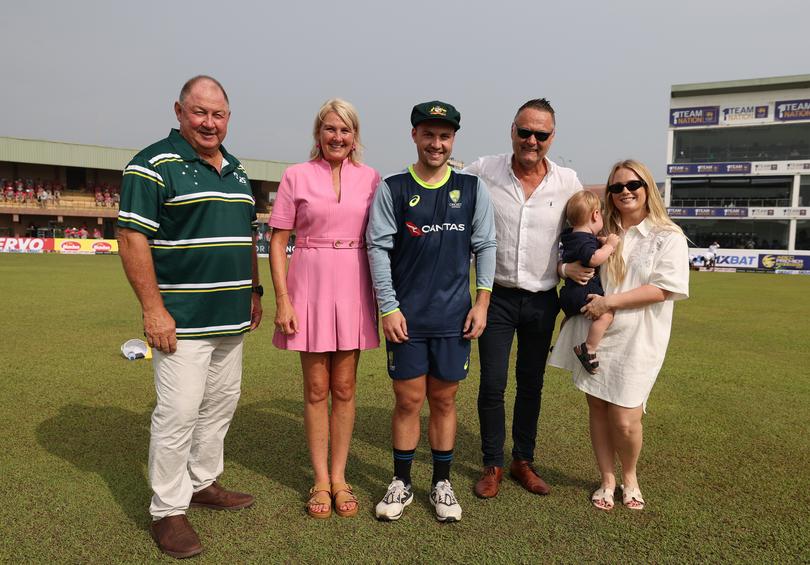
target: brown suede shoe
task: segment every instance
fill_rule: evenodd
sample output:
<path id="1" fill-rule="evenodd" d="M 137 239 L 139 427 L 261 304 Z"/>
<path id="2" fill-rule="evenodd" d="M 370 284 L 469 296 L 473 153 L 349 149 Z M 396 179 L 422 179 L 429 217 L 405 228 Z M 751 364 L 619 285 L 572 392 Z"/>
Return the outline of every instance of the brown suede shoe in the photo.
<path id="1" fill-rule="evenodd" d="M 151 533 L 160 550 L 170 556 L 177 558 L 185 558 L 200 554 L 203 550 L 199 538 L 184 514 L 165 517 L 151 523 Z"/>
<path id="2" fill-rule="evenodd" d="M 193 494 L 191 499 L 190 506 L 195 507 L 205 507 L 217 510 L 238 510 L 249 507 L 254 503 L 255 499 L 252 495 L 224 489 L 219 483 L 216 481 L 204 489 Z"/>
<path id="3" fill-rule="evenodd" d="M 549 494 L 550 490 L 549 486 L 542 479 L 529 461 L 521 460 L 513 460 L 510 467 L 510 473 L 512 477 L 524 487 L 528 491 L 536 494 L 545 495 Z"/>
<path id="4" fill-rule="evenodd" d="M 502 480 L 503 472 L 503 468 L 496 466 L 484 467 L 481 477 L 474 487 L 475 494 L 480 498 L 492 498 L 498 495 L 499 489 L 499 485 Z"/>

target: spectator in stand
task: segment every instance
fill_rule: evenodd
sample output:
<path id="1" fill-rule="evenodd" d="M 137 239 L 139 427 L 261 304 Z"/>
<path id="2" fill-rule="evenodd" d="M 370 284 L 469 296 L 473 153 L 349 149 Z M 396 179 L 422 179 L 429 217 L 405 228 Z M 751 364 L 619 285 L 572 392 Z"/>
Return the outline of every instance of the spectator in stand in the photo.
<path id="1" fill-rule="evenodd" d="M 57 182 L 54 186 L 53 193 L 53 199 L 55 204 L 58 205 L 60 204 L 63 187 L 61 183 Z"/>
<path id="2" fill-rule="evenodd" d="M 111 207 L 112 205 L 112 197 L 109 191 L 105 189 L 103 193 L 104 200 L 103 205 L 106 207 Z"/>
<path id="3" fill-rule="evenodd" d="M 96 239 L 103 239 L 103 236 L 101 230 L 97 227 L 95 227 L 93 231 L 93 238 Z"/>
<path id="4" fill-rule="evenodd" d="M 96 186 L 94 190 L 95 194 L 95 202 L 96 206 L 102 206 L 104 202 L 104 197 L 100 187 Z"/>
<path id="5" fill-rule="evenodd" d="M 87 239 L 89 235 L 89 231 L 85 225 L 84 225 L 79 229 L 78 233 L 78 237 L 81 239 Z"/>
<path id="6" fill-rule="evenodd" d="M 4 188 L 5 201 L 12 202 L 15 198 L 15 193 L 13 185 L 10 181 L 6 181 Z"/>

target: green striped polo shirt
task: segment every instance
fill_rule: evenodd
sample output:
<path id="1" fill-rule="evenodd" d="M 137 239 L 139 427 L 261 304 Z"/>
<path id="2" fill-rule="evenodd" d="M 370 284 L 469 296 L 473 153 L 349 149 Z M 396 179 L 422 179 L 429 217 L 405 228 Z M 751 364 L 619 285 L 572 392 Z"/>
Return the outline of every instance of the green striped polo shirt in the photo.
<path id="1" fill-rule="evenodd" d="M 257 226 L 255 204 L 247 174 L 240 162 L 222 147 L 223 161 L 221 174 L 199 156 L 178 130 L 173 129 L 167 138 L 152 145 L 135 155 L 123 173 L 117 226 L 138 231 L 147 236 L 151 250 L 158 284 L 165 306 L 175 320 L 178 339 L 205 338 L 240 334 L 249 330 L 251 305 L 253 233 Z"/>

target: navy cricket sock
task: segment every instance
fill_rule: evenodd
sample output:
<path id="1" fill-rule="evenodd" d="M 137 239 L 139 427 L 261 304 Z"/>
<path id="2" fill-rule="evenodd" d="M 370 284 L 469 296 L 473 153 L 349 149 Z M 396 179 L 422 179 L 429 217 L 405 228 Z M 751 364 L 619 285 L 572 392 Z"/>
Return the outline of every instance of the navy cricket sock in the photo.
<path id="1" fill-rule="evenodd" d="M 403 483 L 407 486 L 411 484 L 411 468 L 415 453 L 415 449 L 407 450 L 399 450 L 393 447 L 394 473 L 395 477 L 403 481 Z"/>
<path id="2" fill-rule="evenodd" d="M 453 458 L 453 450 L 443 451 L 432 449 L 433 467 L 433 472 L 432 483 L 434 486 L 440 481 L 445 480 L 449 480 L 451 466 Z"/>

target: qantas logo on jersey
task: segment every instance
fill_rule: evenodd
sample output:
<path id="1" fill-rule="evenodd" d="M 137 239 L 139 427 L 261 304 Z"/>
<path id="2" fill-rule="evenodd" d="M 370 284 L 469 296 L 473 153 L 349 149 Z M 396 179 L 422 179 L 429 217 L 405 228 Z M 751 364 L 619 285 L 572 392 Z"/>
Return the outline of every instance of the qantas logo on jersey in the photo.
<path id="1" fill-rule="evenodd" d="M 409 221 L 404 223 L 411 236 L 418 237 L 426 235 L 433 232 L 452 231 L 458 231 L 462 232 L 465 231 L 465 224 L 448 223 L 418 226 L 412 222 Z"/>

